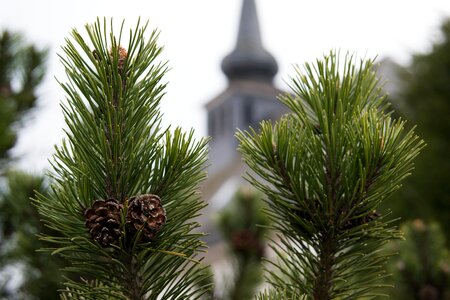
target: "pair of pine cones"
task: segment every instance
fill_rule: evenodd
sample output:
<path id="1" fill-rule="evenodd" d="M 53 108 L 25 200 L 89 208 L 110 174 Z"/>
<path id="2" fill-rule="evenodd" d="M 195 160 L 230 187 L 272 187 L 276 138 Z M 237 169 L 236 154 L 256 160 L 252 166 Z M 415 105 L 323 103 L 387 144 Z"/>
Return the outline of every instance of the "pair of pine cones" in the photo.
<path id="1" fill-rule="evenodd" d="M 136 196 L 129 199 L 123 204 L 115 199 L 100 200 L 96 200 L 91 207 L 85 210 L 84 215 L 86 220 L 85 224 L 89 230 L 92 239 L 96 241 L 103 247 L 107 247 L 117 242 L 122 234 L 122 212 L 125 204 L 127 206 L 125 226 L 127 234 L 134 237 L 140 233 L 139 242 L 147 242 L 152 241 L 161 229 L 166 220 L 166 213 L 161 203 L 161 199 L 158 196 L 150 194 L 143 194 L 145 195 Z"/>

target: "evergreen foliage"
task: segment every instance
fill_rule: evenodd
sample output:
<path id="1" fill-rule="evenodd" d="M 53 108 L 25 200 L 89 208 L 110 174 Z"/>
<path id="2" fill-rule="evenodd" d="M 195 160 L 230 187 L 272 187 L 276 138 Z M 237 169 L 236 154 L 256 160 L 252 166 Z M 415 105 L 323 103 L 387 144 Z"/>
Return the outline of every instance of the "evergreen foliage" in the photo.
<path id="1" fill-rule="evenodd" d="M 394 250 L 400 254 L 394 257 L 389 267 L 394 275 L 394 280 L 396 288 L 389 291 L 391 295 L 392 299 L 401 300 L 417 299 L 422 300 L 427 300 L 450 299 L 450 259 L 448 251 L 445 247 L 445 237 L 437 223 L 431 223 L 427 224 L 419 219 L 403 224 L 401 229 L 404 234 L 405 240 L 394 242 Z"/>
<path id="2" fill-rule="evenodd" d="M 7 152 L 14 146 L 17 136 L 16 136 L 17 124 L 22 118 L 25 113 L 34 106 L 37 98 L 36 93 L 36 89 L 43 79 L 45 72 L 44 62 L 46 57 L 46 50 L 40 50 L 33 45 L 25 45 L 19 34 L 14 34 L 4 30 L 0 35 L 0 138 L 0 163 L 5 163 L 8 156 Z"/>
<path id="3" fill-rule="evenodd" d="M 61 287 L 62 273 L 59 269 L 64 265 L 63 260 L 53 258 L 47 253 L 36 251 L 47 245 L 36 237 L 37 232 L 50 232 L 42 224 L 36 209 L 32 204 L 30 199 L 34 194 L 34 189 L 45 195 L 48 186 L 42 176 L 28 174 L 24 172 L 13 170 L 14 157 L 9 154 L 9 150 L 16 144 L 17 133 L 25 119 L 36 104 L 37 96 L 37 89 L 44 76 L 47 51 L 39 49 L 41 47 L 25 43 L 23 39 L 19 34 L 4 30 L 0 35 L 0 177 L 1 183 L 0 188 L 0 299 L 59 299 L 57 289 Z"/>
<path id="4" fill-rule="evenodd" d="M 305 300 L 307 299 L 305 295 L 301 295 L 291 290 L 288 292 L 285 290 L 276 290 L 272 289 L 274 290 L 267 290 L 257 295 L 256 299 L 259 300 L 284 300 L 288 299 L 293 300 Z"/>
<path id="5" fill-rule="evenodd" d="M 42 176 L 32 175 L 17 171 L 8 171 L 5 176 L 7 186 L 0 193 L 0 216 L 1 224 L 0 269 L 2 273 L 0 284 L 4 286 L 0 299 L 58 299 L 58 289 L 62 287 L 61 283 L 63 274 L 60 270 L 66 263 L 59 258 L 51 257 L 49 253 L 37 252 L 40 248 L 48 246 L 46 242 L 40 241 L 36 235 L 40 232 L 51 232 L 48 228 L 44 227 L 36 209 L 32 204 L 30 198 L 34 196 L 35 191 L 45 194 L 47 190 L 47 185 Z M 11 272 L 11 268 L 19 268 L 22 278 L 18 288 L 13 290 L 6 288 L 7 285 L 17 282 L 18 278 L 9 278 L 7 274 Z"/>
<path id="6" fill-rule="evenodd" d="M 63 48 L 64 54 L 61 58 L 69 81 L 61 84 L 67 96 L 67 101 L 62 107 L 67 125 L 67 137 L 56 151 L 54 156 L 51 192 L 49 196 L 38 195 L 36 203 L 47 226 L 58 232 L 61 236 L 42 235 L 42 239 L 55 245 L 49 250 L 64 257 L 72 263 L 70 270 L 84 275 L 82 283 L 69 280 L 63 298 L 84 299 L 197 299 L 210 287 L 199 284 L 207 274 L 199 263 L 197 255 L 206 248 L 197 229 L 199 225 L 194 219 L 204 205 L 197 192 L 197 185 L 205 176 L 206 140 L 194 141 L 193 132 L 184 133 L 178 128 L 174 130 L 161 129 L 159 103 L 164 94 L 165 85 L 162 80 L 167 69 L 166 64 L 157 60 L 162 48 L 157 45 L 158 32 L 153 31 L 147 39 L 147 25 L 141 26 L 139 22 L 134 30 L 130 30 L 128 43 L 123 45 L 123 22 L 117 36 L 113 30 L 113 22 L 108 26 L 107 22 L 97 20 L 95 24 L 85 26 L 87 37 L 83 37 L 75 28 Z M 150 242 L 141 243 L 140 234 L 132 235 L 128 229 L 127 208 L 129 198 L 150 193 L 160 197 L 168 220 Z M 84 214 L 98 199 L 113 199 L 120 203 L 120 238 L 108 246 L 102 245 L 92 238 L 85 224 L 86 220 Z"/>
<path id="7" fill-rule="evenodd" d="M 237 134 L 243 159 L 260 178 L 249 173 L 248 180 L 266 195 L 269 208 L 267 212 L 278 234 L 273 240 L 271 246 L 279 258 L 267 262 L 268 279 L 275 290 L 283 291 L 290 299 L 294 297 L 317 300 L 370 298 L 376 294 L 380 279 L 385 276 L 382 266 L 387 258 L 381 249 L 384 243 L 400 235 L 391 225 L 387 214 L 381 215 L 376 209 L 390 194 L 399 188 L 401 181 L 412 171 L 412 161 L 424 144 L 412 131 L 404 132 L 405 121 L 393 120 L 386 110 L 388 105 L 372 69 L 373 60 L 363 60 L 358 64 L 353 56 L 347 55 L 342 64 L 337 54 L 332 52 L 314 65 L 305 64 L 304 68 L 297 67 L 297 75 L 291 82 L 292 94 L 286 94 L 280 99 L 293 111 L 274 125 L 268 121 L 262 122 L 260 131 L 252 129 Z M 261 298 L 280 299 L 272 291 Z"/>
<path id="8" fill-rule="evenodd" d="M 419 218 L 429 221 L 437 221 L 444 230 L 448 248 L 450 244 L 450 220 L 449 216 L 450 206 L 450 162 L 449 158 L 450 148 L 450 117 L 450 20 L 446 20 L 441 27 L 441 37 L 433 46 L 430 52 L 421 54 L 415 54 L 410 65 L 397 69 L 401 83 L 401 91 L 393 103 L 399 103 L 403 104 L 399 109 L 400 114 L 417 124 L 417 131 L 427 142 L 427 146 L 423 153 L 416 162 L 416 171 L 405 183 L 405 188 L 396 193 L 392 206 L 394 214 L 405 220 Z"/>
<path id="9" fill-rule="evenodd" d="M 225 241 L 229 247 L 230 253 L 229 260 L 232 266 L 233 274 L 229 276 L 231 280 L 224 283 L 226 284 L 223 299 L 238 300 L 253 299 L 262 280 L 262 268 L 261 261 L 264 255 L 266 244 L 265 236 L 269 222 L 266 215 L 262 212 L 262 208 L 265 206 L 260 193 L 249 187 L 241 187 L 231 201 L 223 210 L 219 212 L 219 228 Z"/>

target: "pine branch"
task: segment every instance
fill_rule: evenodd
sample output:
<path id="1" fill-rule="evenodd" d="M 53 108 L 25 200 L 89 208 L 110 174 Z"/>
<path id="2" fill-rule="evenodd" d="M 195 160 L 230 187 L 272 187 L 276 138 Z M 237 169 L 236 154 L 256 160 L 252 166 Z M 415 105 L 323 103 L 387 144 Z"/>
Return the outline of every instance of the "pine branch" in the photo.
<path id="1" fill-rule="evenodd" d="M 279 241 L 272 244 L 272 248 L 279 256 L 279 262 L 269 262 L 278 272 L 270 271 L 269 280 L 277 290 L 283 291 L 313 299 L 353 299 L 373 296 L 377 279 L 384 276 L 381 267 L 386 260 L 387 255 L 380 252 L 380 248 L 388 240 L 399 236 L 398 232 L 392 228 L 388 219 L 377 211 L 379 204 L 400 186 L 400 182 L 408 175 L 412 168 L 412 160 L 424 145 L 412 131 L 404 133 L 404 120 L 391 120 L 390 113 L 385 112 L 388 105 L 379 87 L 379 83 L 373 72 L 372 61 L 361 61 L 357 68 L 353 57 L 347 55 L 342 66 L 336 54 L 332 53 L 314 65 L 305 64 L 304 71 L 297 67 L 297 77 L 292 79 L 293 94 L 284 95 L 280 99 L 293 111 L 274 125 L 269 122 L 261 122 L 261 131 L 238 132 L 239 148 L 245 161 L 257 176 L 249 174 L 247 179 L 265 194 L 270 208 L 268 214 L 274 223 L 273 227 L 281 233 Z"/>
<path id="2" fill-rule="evenodd" d="M 186 134 L 178 128 L 161 130 L 159 104 L 163 96 L 165 85 L 162 81 L 167 69 L 166 64 L 158 61 L 162 48 L 157 45 L 158 32 L 154 31 L 146 38 L 147 24 L 142 27 L 138 21 L 135 29 L 130 31 L 127 47 L 122 46 L 123 22 L 117 37 L 106 19 L 86 26 L 87 39 L 74 29 L 71 39 L 67 39 L 61 59 L 69 81 L 61 84 L 67 96 L 67 102 L 62 107 L 67 125 L 67 139 L 55 150 L 52 193 L 49 197 L 38 195 L 37 204 L 46 225 L 60 233 L 62 237 L 45 236 L 41 238 L 54 244 L 53 252 L 66 258 L 73 263 L 69 270 L 87 276 L 82 282 L 68 281 L 64 297 L 85 299 L 174 299 L 181 298 L 198 299 L 210 287 L 196 284 L 208 276 L 196 256 L 206 249 L 197 230 L 199 226 L 194 220 L 204 206 L 197 192 L 199 182 L 205 178 L 206 140 L 194 141 L 193 132 Z"/>

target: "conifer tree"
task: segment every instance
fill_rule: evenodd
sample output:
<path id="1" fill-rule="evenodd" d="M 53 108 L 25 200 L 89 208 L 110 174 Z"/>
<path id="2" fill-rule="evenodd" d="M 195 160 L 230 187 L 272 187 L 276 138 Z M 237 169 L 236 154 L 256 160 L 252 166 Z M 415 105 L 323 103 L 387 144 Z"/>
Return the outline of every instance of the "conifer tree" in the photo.
<path id="1" fill-rule="evenodd" d="M 60 269 L 65 263 L 60 259 L 50 258 L 50 254 L 36 251 L 46 244 L 35 236 L 38 231 L 48 231 L 41 223 L 36 209 L 31 203 L 30 197 L 34 196 L 34 189 L 44 194 L 48 187 L 42 175 L 28 174 L 22 171 L 14 170 L 14 163 L 18 158 L 13 156 L 10 151 L 16 144 L 18 132 L 33 110 L 38 99 L 37 90 L 43 79 L 46 69 L 47 50 L 41 49 L 43 45 L 34 45 L 27 43 L 21 34 L 5 30 L 0 33 L 0 183 L 0 299 L 44 299 L 49 300 L 59 298 L 57 291 L 63 274 Z"/>
<path id="2" fill-rule="evenodd" d="M 399 76 L 401 88 L 393 104 L 400 103 L 398 110 L 402 115 L 418 125 L 417 131 L 427 142 L 427 146 L 420 157 L 416 162 L 416 172 L 405 183 L 405 188 L 396 193 L 393 205 L 393 214 L 400 216 L 404 220 L 423 219 L 427 222 L 437 221 L 444 230 L 446 241 L 446 247 L 450 249 L 450 213 L 450 161 L 447 156 L 450 151 L 450 117 L 450 19 L 443 21 L 440 34 L 441 38 L 430 47 L 430 51 L 425 53 L 415 53 L 412 57 L 411 62 L 408 66 L 395 68 Z"/>
<path id="3" fill-rule="evenodd" d="M 3 167 L 10 159 L 8 151 L 15 145 L 17 136 L 17 129 L 24 116 L 36 103 L 37 98 L 36 94 L 36 90 L 43 78 L 45 73 L 45 61 L 48 51 L 39 49 L 36 46 L 25 43 L 19 34 L 7 31 L 3 31 L 0 35 L 0 140 L 0 167 Z"/>
<path id="4" fill-rule="evenodd" d="M 129 31 L 128 42 L 124 41 L 123 22 L 117 36 L 112 23 L 98 21 L 86 27 L 85 37 L 75 29 L 66 41 L 61 58 L 68 78 L 67 82 L 61 84 L 68 99 L 62 106 L 67 126 L 66 138 L 54 154 L 51 192 L 49 196 L 38 195 L 36 202 L 46 224 L 61 236 L 45 235 L 41 238 L 54 244 L 53 253 L 61 255 L 71 262 L 69 270 L 84 275 L 81 282 L 68 280 L 62 298 L 67 299 L 198 299 L 209 287 L 197 283 L 204 282 L 206 273 L 198 260 L 198 254 L 205 248 L 197 229 L 199 225 L 194 219 L 204 205 L 197 192 L 197 185 L 205 176 L 206 140 L 194 141 L 193 132 L 184 133 L 178 128 L 174 130 L 161 129 L 159 103 L 164 94 L 163 77 L 167 70 L 166 63 L 158 61 L 162 48 L 156 44 L 158 34 L 155 30 L 147 37 L 147 24 L 143 26 L 138 22 L 135 29 Z"/>
<path id="5" fill-rule="evenodd" d="M 6 174 L 5 186 L 0 191 L 0 234 L 1 238 L 0 257 L 0 287 L 0 299 L 60 299 L 57 290 L 62 287 L 61 283 L 64 273 L 59 269 L 68 264 L 60 258 L 53 257 L 47 252 L 37 251 L 42 247 L 49 246 L 44 242 L 39 240 L 36 234 L 41 231 L 50 232 L 41 222 L 36 208 L 32 204 L 31 198 L 36 190 L 44 195 L 48 189 L 48 185 L 43 176 L 33 175 L 20 171 L 9 170 Z M 20 276 L 9 276 L 15 268 L 19 270 Z"/>
<path id="6" fill-rule="evenodd" d="M 253 299 L 262 281 L 262 270 L 261 261 L 265 254 L 266 242 L 265 235 L 267 232 L 268 218 L 262 211 L 264 204 L 261 193 L 248 186 L 241 186 L 231 201 L 224 209 L 219 212 L 219 228 L 225 241 L 229 248 L 229 261 L 231 266 L 232 272 L 225 283 L 224 295 L 221 299 L 240 300 Z"/>
<path id="7" fill-rule="evenodd" d="M 401 230 L 404 234 L 405 240 L 397 241 L 392 243 L 395 250 L 399 254 L 393 258 L 389 266 L 394 277 L 395 289 L 389 290 L 392 299 L 401 300 L 415 299 L 424 300 L 450 299 L 450 258 L 448 250 L 445 247 L 445 237 L 437 222 L 427 223 L 420 219 L 415 219 L 414 221 L 406 222 L 401 226 Z"/>
<path id="8" fill-rule="evenodd" d="M 266 195 L 269 208 L 267 212 L 277 233 L 271 245 L 279 260 L 267 261 L 268 279 L 274 289 L 260 295 L 260 299 L 311 299 L 318 300 L 341 299 L 368 299 L 377 293 L 376 288 L 384 275 L 382 265 L 386 260 L 386 255 L 380 249 L 389 240 L 399 236 L 398 231 L 390 225 L 388 214 L 382 214 L 377 209 L 381 202 L 400 186 L 400 182 L 409 174 L 413 166 L 412 161 L 424 144 L 412 131 L 404 132 L 405 121 L 393 120 L 387 110 L 388 106 L 372 68 L 373 60 L 363 60 L 358 64 L 353 56 L 347 55 L 342 64 L 338 55 L 332 52 L 314 64 L 305 64 L 304 68 L 297 67 L 297 75 L 291 81 L 292 94 L 286 94 L 280 98 L 293 111 L 274 125 L 268 121 L 262 122 L 260 130 L 251 129 L 237 134 L 243 159 L 258 176 L 248 174 L 249 181 Z"/>

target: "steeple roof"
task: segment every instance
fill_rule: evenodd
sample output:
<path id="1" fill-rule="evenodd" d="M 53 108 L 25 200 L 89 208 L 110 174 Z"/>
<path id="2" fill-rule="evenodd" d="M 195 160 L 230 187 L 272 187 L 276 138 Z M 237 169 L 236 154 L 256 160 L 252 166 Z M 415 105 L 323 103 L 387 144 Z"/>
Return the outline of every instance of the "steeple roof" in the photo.
<path id="1" fill-rule="evenodd" d="M 263 48 L 261 37 L 256 8 L 255 0 L 243 0 L 243 3 L 237 40 L 235 48 L 232 52 L 223 59 L 222 64 L 222 70 L 230 80 L 244 78 L 249 78 L 267 81 L 272 81 L 278 70 L 277 64 L 273 56 Z"/>

